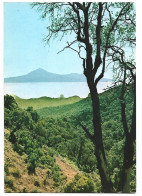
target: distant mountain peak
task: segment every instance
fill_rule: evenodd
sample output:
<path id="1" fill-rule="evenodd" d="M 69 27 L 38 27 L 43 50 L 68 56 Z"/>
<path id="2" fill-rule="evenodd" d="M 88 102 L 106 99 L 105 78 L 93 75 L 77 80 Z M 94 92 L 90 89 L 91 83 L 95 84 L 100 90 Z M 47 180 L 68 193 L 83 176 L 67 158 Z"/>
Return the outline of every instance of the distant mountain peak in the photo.
<path id="1" fill-rule="evenodd" d="M 47 72 L 47 71 L 41 68 L 39 68 L 32 71 L 33 72 Z M 30 71 L 30 73 L 31 73 L 31 72 Z"/>
<path id="2" fill-rule="evenodd" d="M 51 73 L 41 68 L 37 68 L 39 69 L 34 70 L 31 72 L 25 75 L 14 77 L 5 78 L 4 81 L 7 82 L 12 83 L 10 82 L 15 83 L 36 82 L 86 82 L 86 78 L 83 74 L 79 74 L 75 73 L 61 75 L 59 74 Z M 110 81 L 109 79 L 105 79 L 105 78 L 100 81 Z"/>
<path id="3" fill-rule="evenodd" d="M 34 71 L 47 71 L 43 69 L 43 68 L 39 68 Z"/>

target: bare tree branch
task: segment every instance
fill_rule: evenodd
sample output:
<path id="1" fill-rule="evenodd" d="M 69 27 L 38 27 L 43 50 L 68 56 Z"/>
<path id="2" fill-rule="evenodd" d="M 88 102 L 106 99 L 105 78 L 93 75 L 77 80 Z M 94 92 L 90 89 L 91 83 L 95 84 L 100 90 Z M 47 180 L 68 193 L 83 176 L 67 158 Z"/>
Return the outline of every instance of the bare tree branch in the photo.
<path id="1" fill-rule="evenodd" d="M 76 4 L 78 8 L 82 10 L 83 12 L 85 10 L 85 6 L 80 3 L 76 2 L 73 4 Z"/>
<path id="2" fill-rule="evenodd" d="M 126 3 L 126 5 L 122 8 L 117 17 L 111 26 L 107 36 L 105 47 L 103 58 L 103 65 L 101 74 L 97 77 L 95 81 L 95 85 L 97 85 L 97 84 L 102 77 L 104 76 L 105 68 L 105 64 L 106 56 L 108 48 L 109 40 L 111 33 L 114 29 L 120 17 L 124 15 L 130 8 L 130 3 Z M 127 10 L 124 12 L 122 11 L 128 6 Z"/>
<path id="3" fill-rule="evenodd" d="M 85 132 L 90 140 L 93 142 L 94 140 L 93 136 L 92 136 L 85 126 L 80 122 L 81 123 L 79 123 L 82 128 Z"/>
<path id="4" fill-rule="evenodd" d="M 98 68 L 102 62 L 101 57 L 101 52 L 100 54 L 101 49 L 100 51 L 101 41 L 101 25 L 102 13 L 103 7 L 102 3 L 99 3 L 99 9 L 97 21 L 96 32 L 97 47 L 97 49 L 96 56 L 94 64 L 94 75 L 95 75 L 98 69 Z"/>
<path id="5" fill-rule="evenodd" d="M 85 39 L 81 37 L 81 20 L 79 10 L 76 9 L 75 6 L 77 4 L 73 3 L 69 3 L 69 4 L 73 9 L 77 16 L 78 24 L 78 31 L 77 35 L 79 35 L 77 37 L 78 41 L 85 43 Z"/>
<path id="6" fill-rule="evenodd" d="M 80 59 L 84 60 L 84 58 L 80 56 L 82 55 L 79 53 L 81 53 L 80 49 L 82 49 L 80 48 L 85 46 L 80 45 L 79 47 L 79 51 L 71 47 L 71 45 L 72 45 L 76 42 L 78 41 L 76 40 L 74 40 L 74 41 L 70 43 L 68 42 L 67 41 L 67 46 L 65 46 L 62 50 L 57 53 L 58 54 L 62 52 L 66 49 L 68 48 L 74 51 L 78 54 L 79 58 L 82 58 Z"/>
<path id="7" fill-rule="evenodd" d="M 111 13 L 109 9 L 110 5 L 108 8 L 108 3 L 106 3 L 106 10 L 108 11 L 109 15 L 110 22 L 112 25 L 112 18 Z"/>
<path id="8" fill-rule="evenodd" d="M 121 101 L 121 114 L 123 126 L 126 138 L 127 137 L 129 136 L 128 123 L 127 125 L 126 113 L 125 109 L 126 107 L 124 97 L 125 92 L 125 88 L 126 74 L 126 66 L 125 68 L 124 75 L 122 87 L 120 99 Z"/>

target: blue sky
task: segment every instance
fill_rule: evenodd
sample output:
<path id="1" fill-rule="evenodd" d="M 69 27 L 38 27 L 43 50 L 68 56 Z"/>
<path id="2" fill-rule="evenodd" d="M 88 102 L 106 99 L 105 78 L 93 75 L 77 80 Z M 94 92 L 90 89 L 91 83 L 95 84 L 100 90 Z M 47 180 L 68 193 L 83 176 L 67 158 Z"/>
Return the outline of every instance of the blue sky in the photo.
<path id="1" fill-rule="evenodd" d="M 61 53 L 57 54 L 58 51 L 62 50 L 66 43 L 65 41 L 59 41 L 59 39 L 55 39 L 50 42 L 50 46 L 45 44 L 42 40 L 47 33 L 46 28 L 48 20 L 42 20 L 40 17 L 40 13 L 37 12 L 36 9 L 32 9 L 29 3 L 22 3 L 15 2 L 17 3 L 4 3 L 4 77 L 23 75 L 28 73 L 38 68 L 42 68 L 50 72 L 61 74 L 76 73 L 83 73 L 82 62 L 74 51 L 68 49 Z M 107 72 L 105 76 L 112 79 L 111 72 Z"/>

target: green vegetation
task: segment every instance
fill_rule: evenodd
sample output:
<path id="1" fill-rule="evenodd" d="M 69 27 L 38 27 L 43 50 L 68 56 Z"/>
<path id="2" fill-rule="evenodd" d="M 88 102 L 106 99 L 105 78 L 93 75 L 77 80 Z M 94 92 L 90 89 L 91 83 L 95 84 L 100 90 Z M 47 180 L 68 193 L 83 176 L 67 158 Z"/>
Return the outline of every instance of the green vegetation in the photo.
<path id="1" fill-rule="evenodd" d="M 14 177 L 19 178 L 21 177 L 20 172 L 20 171 L 16 169 L 16 170 L 13 171 L 12 174 Z"/>
<path id="2" fill-rule="evenodd" d="M 5 185 L 12 189 L 13 190 L 15 190 L 15 188 L 13 184 L 13 180 L 8 178 L 9 177 L 5 177 L 4 179 Z"/>
<path id="3" fill-rule="evenodd" d="M 93 116 L 89 119 L 93 120 L 93 125 L 92 130 L 95 130 L 90 133 L 92 122 L 87 121 L 85 126 L 78 121 L 84 121 L 84 118 L 77 117 L 78 122 L 89 138 L 94 145 L 98 168 L 102 186 L 102 191 L 106 193 L 112 193 L 116 191 L 121 191 L 124 193 L 130 193 L 130 171 L 135 162 L 134 156 L 136 136 L 136 99 L 135 95 L 136 75 L 135 49 L 136 43 L 136 15 L 134 3 L 126 2 L 117 3 L 111 2 L 107 3 L 101 2 L 98 3 L 94 2 L 84 3 L 77 2 L 69 3 L 71 2 L 43 3 L 43 4 L 36 2 L 31 4 L 32 8 L 36 8 L 40 13 L 41 17 L 46 20 L 50 21 L 46 27 L 47 33 L 46 38 L 44 41 L 49 44 L 51 40 L 57 38 L 61 40 L 65 37 L 67 40 L 67 45 L 59 52 L 61 52 L 68 48 L 77 52 L 79 58 L 82 59 L 82 64 L 83 72 L 86 77 L 88 87 L 89 87 L 92 103 L 92 110 Z M 121 85 L 122 93 L 118 95 L 120 99 L 121 111 L 121 115 L 123 127 L 119 126 L 119 112 L 118 115 L 118 122 L 116 123 L 118 127 L 113 127 L 114 129 L 120 128 L 119 132 L 124 131 L 123 136 L 120 140 L 121 142 L 124 138 L 123 159 L 123 166 L 121 165 L 122 174 L 120 189 L 115 187 L 114 183 L 112 181 L 107 163 L 106 158 L 111 147 L 105 139 L 105 129 L 104 131 L 101 124 L 105 122 L 101 117 L 102 110 L 100 110 L 100 105 L 101 103 L 99 99 L 98 88 L 97 86 L 99 81 L 104 77 L 106 71 L 110 64 L 111 64 L 114 79 L 116 83 Z M 126 112 L 125 101 L 128 102 L 124 97 L 127 84 L 134 86 L 132 96 L 134 95 L 133 104 L 133 113 L 131 119 L 131 126 L 128 126 L 129 123 L 127 119 Z M 110 109 L 110 105 L 105 112 L 104 119 L 107 115 L 111 121 Z M 84 59 L 82 56 L 82 48 L 85 48 L 84 53 Z M 76 110 L 69 110 L 74 115 Z M 115 146 L 118 141 L 114 140 L 113 143 Z M 107 153 L 104 147 L 107 145 L 108 149 Z M 74 35 L 70 40 L 70 34 Z M 44 114 L 48 112 L 44 109 Z M 85 127 L 89 125 L 89 130 Z M 67 117 L 71 115 L 66 113 Z M 114 117 L 111 123 L 113 125 Z M 113 105 L 116 106 L 115 110 L 117 110 L 117 105 Z M 60 110 L 58 107 L 58 114 Z"/>
<path id="4" fill-rule="evenodd" d="M 19 97 L 14 95 L 14 100 L 15 98 L 17 105 L 18 103 L 18 106 L 24 109 L 26 109 L 28 107 L 33 107 L 33 109 L 39 109 L 45 107 L 55 107 L 57 106 L 71 104 L 77 102 L 81 100 L 81 98 L 77 96 L 70 97 L 68 98 L 64 98 L 63 94 L 62 96 L 61 94 L 59 98 L 42 97 L 38 98 L 23 99 Z"/>
<path id="5" fill-rule="evenodd" d="M 35 186 L 40 187 L 40 183 L 39 180 L 36 179 L 34 183 Z"/>
<path id="6" fill-rule="evenodd" d="M 72 182 L 68 184 L 65 188 L 65 192 L 68 193 L 93 193 L 94 191 L 94 184 L 91 179 L 88 178 L 82 175 L 77 174 Z"/>
<path id="7" fill-rule="evenodd" d="M 25 159 L 25 160 L 29 174 L 36 174 L 36 168 L 38 167 L 43 169 L 47 169 L 51 170 L 52 177 L 55 182 L 58 182 L 58 186 L 60 185 L 59 182 L 62 183 L 61 173 L 59 167 L 56 165 L 55 160 L 53 156 L 55 154 L 53 149 L 49 148 L 46 144 L 47 140 L 47 134 L 45 128 L 42 124 L 44 122 L 40 122 L 39 117 L 36 111 L 34 111 L 31 107 L 26 110 L 20 109 L 17 105 L 13 97 L 6 95 L 4 99 L 11 100 L 7 102 L 11 104 L 10 108 L 9 105 L 5 104 L 5 128 L 10 128 L 10 131 L 6 136 L 12 144 L 13 146 L 14 151 L 15 151 L 21 155 L 25 154 L 27 155 Z M 8 186 L 13 190 L 14 190 L 12 179 L 9 180 L 7 176 L 9 175 L 9 162 L 5 160 L 5 174 L 6 178 L 5 183 Z M 16 178 L 20 178 L 20 172 L 17 170 L 11 172 L 12 176 Z M 35 186 L 39 186 L 37 182 L 35 182 Z"/>
<path id="8" fill-rule="evenodd" d="M 98 176 L 97 162 L 94 153 L 94 146 L 80 126 L 78 122 L 82 122 L 89 130 L 93 132 L 92 117 L 92 110 L 90 97 L 73 104 L 55 107 L 42 108 L 35 111 L 31 106 L 26 109 L 19 108 L 14 99 L 7 95 L 6 94 L 5 99 L 13 100 L 8 102 L 10 105 L 5 104 L 5 128 L 10 129 L 10 133 L 6 135 L 6 136 L 13 145 L 13 149 L 21 156 L 24 154 L 28 155 L 25 160 L 29 174 L 33 174 L 36 173 L 36 168 L 47 169 L 48 171 L 46 176 L 43 180 L 43 182 L 39 181 L 39 187 L 36 182 L 36 186 L 37 190 L 42 184 L 48 184 L 48 179 L 52 178 L 54 182 L 54 187 L 60 187 L 65 178 L 61 172 L 59 167 L 55 162 L 54 154 L 59 153 L 62 157 L 66 157 L 70 160 L 85 174 L 91 175 L 91 178 L 86 176 L 77 176 L 72 182 L 65 186 L 64 191 L 67 192 L 101 192 L 100 180 Z M 118 193 L 121 189 L 120 179 L 123 160 L 124 134 L 121 119 L 121 112 L 119 96 L 120 96 L 120 90 L 119 87 L 107 91 L 99 95 L 101 104 L 101 112 L 104 144 L 108 165 L 108 170 L 115 187 L 114 188 Z M 131 88 L 128 88 L 125 98 L 126 100 L 126 108 L 128 123 L 132 114 L 132 106 L 133 94 Z M 131 175 L 131 192 L 135 192 L 136 187 L 135 174 L 135 167 L 134 165 Z M 7 161 L 5 164 L 5 172 L 7 178 L 9 174 L 9 166 Z M 94 178 L 92 184 L 92 178 Z M 18 176 L 18 171 L 16 175 Z"/>

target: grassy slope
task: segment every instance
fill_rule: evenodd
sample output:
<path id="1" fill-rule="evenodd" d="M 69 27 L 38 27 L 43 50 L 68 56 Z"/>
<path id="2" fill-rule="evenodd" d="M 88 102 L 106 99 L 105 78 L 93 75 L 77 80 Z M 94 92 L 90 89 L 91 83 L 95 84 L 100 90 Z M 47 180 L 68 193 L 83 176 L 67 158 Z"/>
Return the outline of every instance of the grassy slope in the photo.
<path id="1" fill-rule="evenodd" d="M 81 98 L 77 96 L 75 96 L 67 98 L 57 98 L 43 97 L 37 98 L 25 99 L 19 98 L 21 97 L 14 96 L 15 99 L 19 107 L 20 107 L 24 109 L 30 106 L 31 106 L 35 109 L 39 109 L 45 107 L 54 107 L 63 105 L 72 104 L 81 100 Z"/>
<path id="2" fill-rule="evenodd" d="M 5 136 L 5 155 L 4 160 L 5 158 L 5 163 L 8 163 L 8 166 L 9 174 L 5 176 L 5 181 L 7 182 L 5 185 L 5 192 L 23 192 L 24 190 L 27 192 L 37 192 L 35 191 L 42 192 L 54 192 L 58 191 L 58 188 L 54 186 L 54 182 L 53 179 L 48 179 L 48 183 L 45 186 L 43 182 L 46 177 L 47 173 L 47 169 L 36 168 L 36 175 L 30 175 L 28 174 L 27 165 L 25 162 L 26 154 L 21 156 L 17 152 L 13 150 L 11 142 L 8 141 Z M 36 180 L 40 182 L 40 186 L 38 187 L 34 185 L 34 184 Z M 8 134 L 8 130 L 5 130 L 5 134 Z M 19 176 L 16 177 L 16 173 L 19 173 Z M 13 181 L 13 185 L 9 182 L 12 181 Z"/>
<path id="3" fill-rule="evenodd" d="M 72 180 L 76 174 L 80 172 L 77 167 L 67 160 L 63 159 L 61 156 L 57 155 L 54 156 L 57 164 L 61 170 L 62 174 L 63 175 L 65 180 L 63 185 L 59 186 L 56 186 L 54 181 L 51 177 L 47 177 L 47 173 L 48 169 L 45 169 L 37 167 L 36 170 L 36 174 L 29 174 L 27 168 L 27 164 L 25 161 L 27 155 L 25 154 L 21 156 L 17 152 L 13 150 L 11 142 L 8 141 L 6 135 L 9 135 L 9 130 L 5 129 L 5 138 L 4 142 L 5 154 L 4 158 L 5 160 L 5 167 L 9 168 L 8 169 L 6 174 L 5 172 L 5 191 L 6 193 L 10 192 L 14 193 L 14 192 L 18 193 L 19 192 L 24 192 L 24 191 L 29 193 L 31 192 L 52 193 L 61 192 L 64 185 Z M 35 181 L 36 181 L 40 182 L 40 186 L 35 186 Z M 43 183 L 46 178 L 46 184 Z"/>

